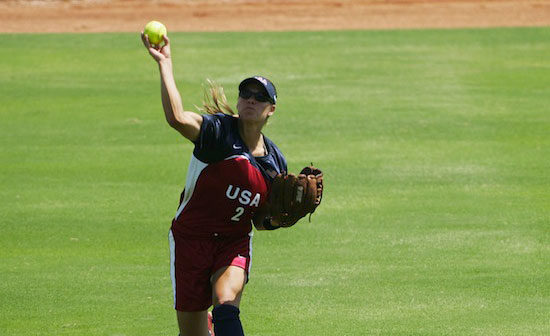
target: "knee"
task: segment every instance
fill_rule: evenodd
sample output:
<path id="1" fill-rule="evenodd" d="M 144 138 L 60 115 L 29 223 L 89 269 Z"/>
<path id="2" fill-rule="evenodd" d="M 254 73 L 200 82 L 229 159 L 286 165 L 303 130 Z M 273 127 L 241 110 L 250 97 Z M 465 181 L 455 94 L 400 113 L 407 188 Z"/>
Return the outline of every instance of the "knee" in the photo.
<path id="1" fill-rule="evenodd" d="M 235 306 L 239 306 L 240 299 L 245 286 L 246 276 L 245 272 L 243 269 L 235 267 L 228 267 L 228 268 L 219 270 L 217 274 L 214 276 L 213 287 L 213 305 L 223 304 L 227 304 Z"/>
<path id="2" fill-rule="evenodd" d="M 239 305 L 240 297 L 240 292 L 232 290 L 233 289 L 227 288 L 221 288 L 223 289 L 216 290 L 215 300 L 214 305 L 223 305 L 225 304 L 237 306 Z"/>

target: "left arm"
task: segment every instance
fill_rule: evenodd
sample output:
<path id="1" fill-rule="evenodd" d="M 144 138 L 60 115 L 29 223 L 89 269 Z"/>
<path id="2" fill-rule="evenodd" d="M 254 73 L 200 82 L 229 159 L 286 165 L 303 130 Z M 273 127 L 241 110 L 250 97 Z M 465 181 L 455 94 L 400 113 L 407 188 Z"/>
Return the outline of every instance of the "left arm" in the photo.
<path id="1" fill-rule="evenodd" d="M 269 213 L 268 206 L 265 206 L 263 207 L 257 211 L 252 220 L 252 222 L 255 228 L 260 231 L 267 230 L 274 230 L 279 228 L 281 227 L 272 221 Z"/>

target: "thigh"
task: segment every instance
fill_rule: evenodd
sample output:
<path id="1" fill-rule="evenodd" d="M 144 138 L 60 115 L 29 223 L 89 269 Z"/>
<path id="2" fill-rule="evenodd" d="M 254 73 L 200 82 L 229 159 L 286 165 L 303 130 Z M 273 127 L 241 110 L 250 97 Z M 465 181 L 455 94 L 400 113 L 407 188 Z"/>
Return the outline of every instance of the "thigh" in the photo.
<path id="1" fill-rule="evenodd" d="M 210 242 L 206 241 L 187 239 L 174 235 L 170 231 L 171 269 L 171 274 L 174 296 L 174 305 L 176 310 L 187 312 L 197 312 L 206 310 L 211 305 L 212 299 L 212 291 L 210 279 L 213 261 L 212 255 L 214 247 Z"/>
<path id="2" fill-rule="evenodd" d="M 187 312 L 177 311 L 177 316 L 178 324 L 180 332 L 180 336 L 209 336 L 209 332 L 207 326 L 208 321 L 207 318 L 207 312 L 205 309 L 204 311 L 192 312 Z"/>
<path id="3" fill-rule="evenodd" d="M 245 285 L 248 279 L 251 262 L 251 252 L 252 234 L 247 236 L 231 239 L 221 240 L 217 247 L 214 263 L 214 273 L 212 277 L 212 291 L 213 305 L 224 304 L 230 304 L 239 307 L 241 296 Z"/>
<path id="4" fill-rule="evenodd" d="M 215 306 L 221 304 L 228 304 L 239 307 L 241 298 L 246 282 L 247 275 L 245 269 L 237 266 L 227 266 L 216 271 L 212 278 L 213 279 L 212 294 L 213 299 L 212 304 Z"/>
<path id="5" fill-rule="evenodd" d="M 235 266 L 244 270 L 248 281 L 251 266 L 252 250 L 252 235 L 247 235 L 242 237 L 221 240 L 217 246 L 213 264 L 214 264 L 213 271 L 216 272 L 223 268 L 230 266 Z"/>

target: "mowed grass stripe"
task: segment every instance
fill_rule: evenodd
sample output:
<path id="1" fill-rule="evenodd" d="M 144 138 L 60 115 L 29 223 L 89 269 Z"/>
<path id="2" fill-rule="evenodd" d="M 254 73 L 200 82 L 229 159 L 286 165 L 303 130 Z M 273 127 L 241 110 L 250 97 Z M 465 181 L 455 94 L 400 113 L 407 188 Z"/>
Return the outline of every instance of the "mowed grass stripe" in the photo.
<path id="1" fill-rule="evenodd" d="M 550 332 L 549 238 L 550 98 L 548 94 L 550 28 L 523 28 L 513 29 L 254 33 L 171 33 L 177 82 L 187 109 L 200 104 L 205 77 L 223 84 L 230 101 L 236 102 L 236 85 L 244 76 L 260 73 L 274 80 L 279 90 L 279 105 L 265 132 L 286 154 L 292 172 L 313 161 L 325 170 L 327 186 L 322 208 L 292 229 L 256 233 L 252 277 L 241 306 L 246 335 L 545 335 Z M 166 125 L 161 109 L 157 68 L 141 45 L 138 34 L 0 35 L 0 98 L 0 184 L 0 260 L 0 333 L 8 335 L 177 335 L 169 277 L 167 231 L 177 205 L 192 147 Z"/>

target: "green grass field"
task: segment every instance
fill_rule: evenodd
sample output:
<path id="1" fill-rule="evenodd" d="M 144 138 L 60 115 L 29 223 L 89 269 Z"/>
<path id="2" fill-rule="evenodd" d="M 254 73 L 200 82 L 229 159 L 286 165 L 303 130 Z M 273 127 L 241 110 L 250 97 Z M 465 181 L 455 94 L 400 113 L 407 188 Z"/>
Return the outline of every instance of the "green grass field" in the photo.
<path id="1" fill-rule="evenodd" d="M 312 161 L 326 172 L 326 189 L 323 204 L 312 218 L 291 229 L 255 233 L 252 275 L 241 307 L 244 326 L 248 336 L 383 335 L 550 335 L 550 52 L 550 28 L 513 29 L 257 33 L 172 33 L 176 79 L 187 110 L 200 103 L 206 77 L 223 85 L 231 102 L 236 102 L 236 85 L 246 76 L 259 73 L 273 79 L 279 90 L 279 109 L 264 132 L 282 148 L 293 172 Z M 178 202 L 192 147 L 165 123 L 160 103 L 158 70 L 136 34 L 0 35 L 0 335 L 177 335 L 169 274 L 167 233 Z"/>

